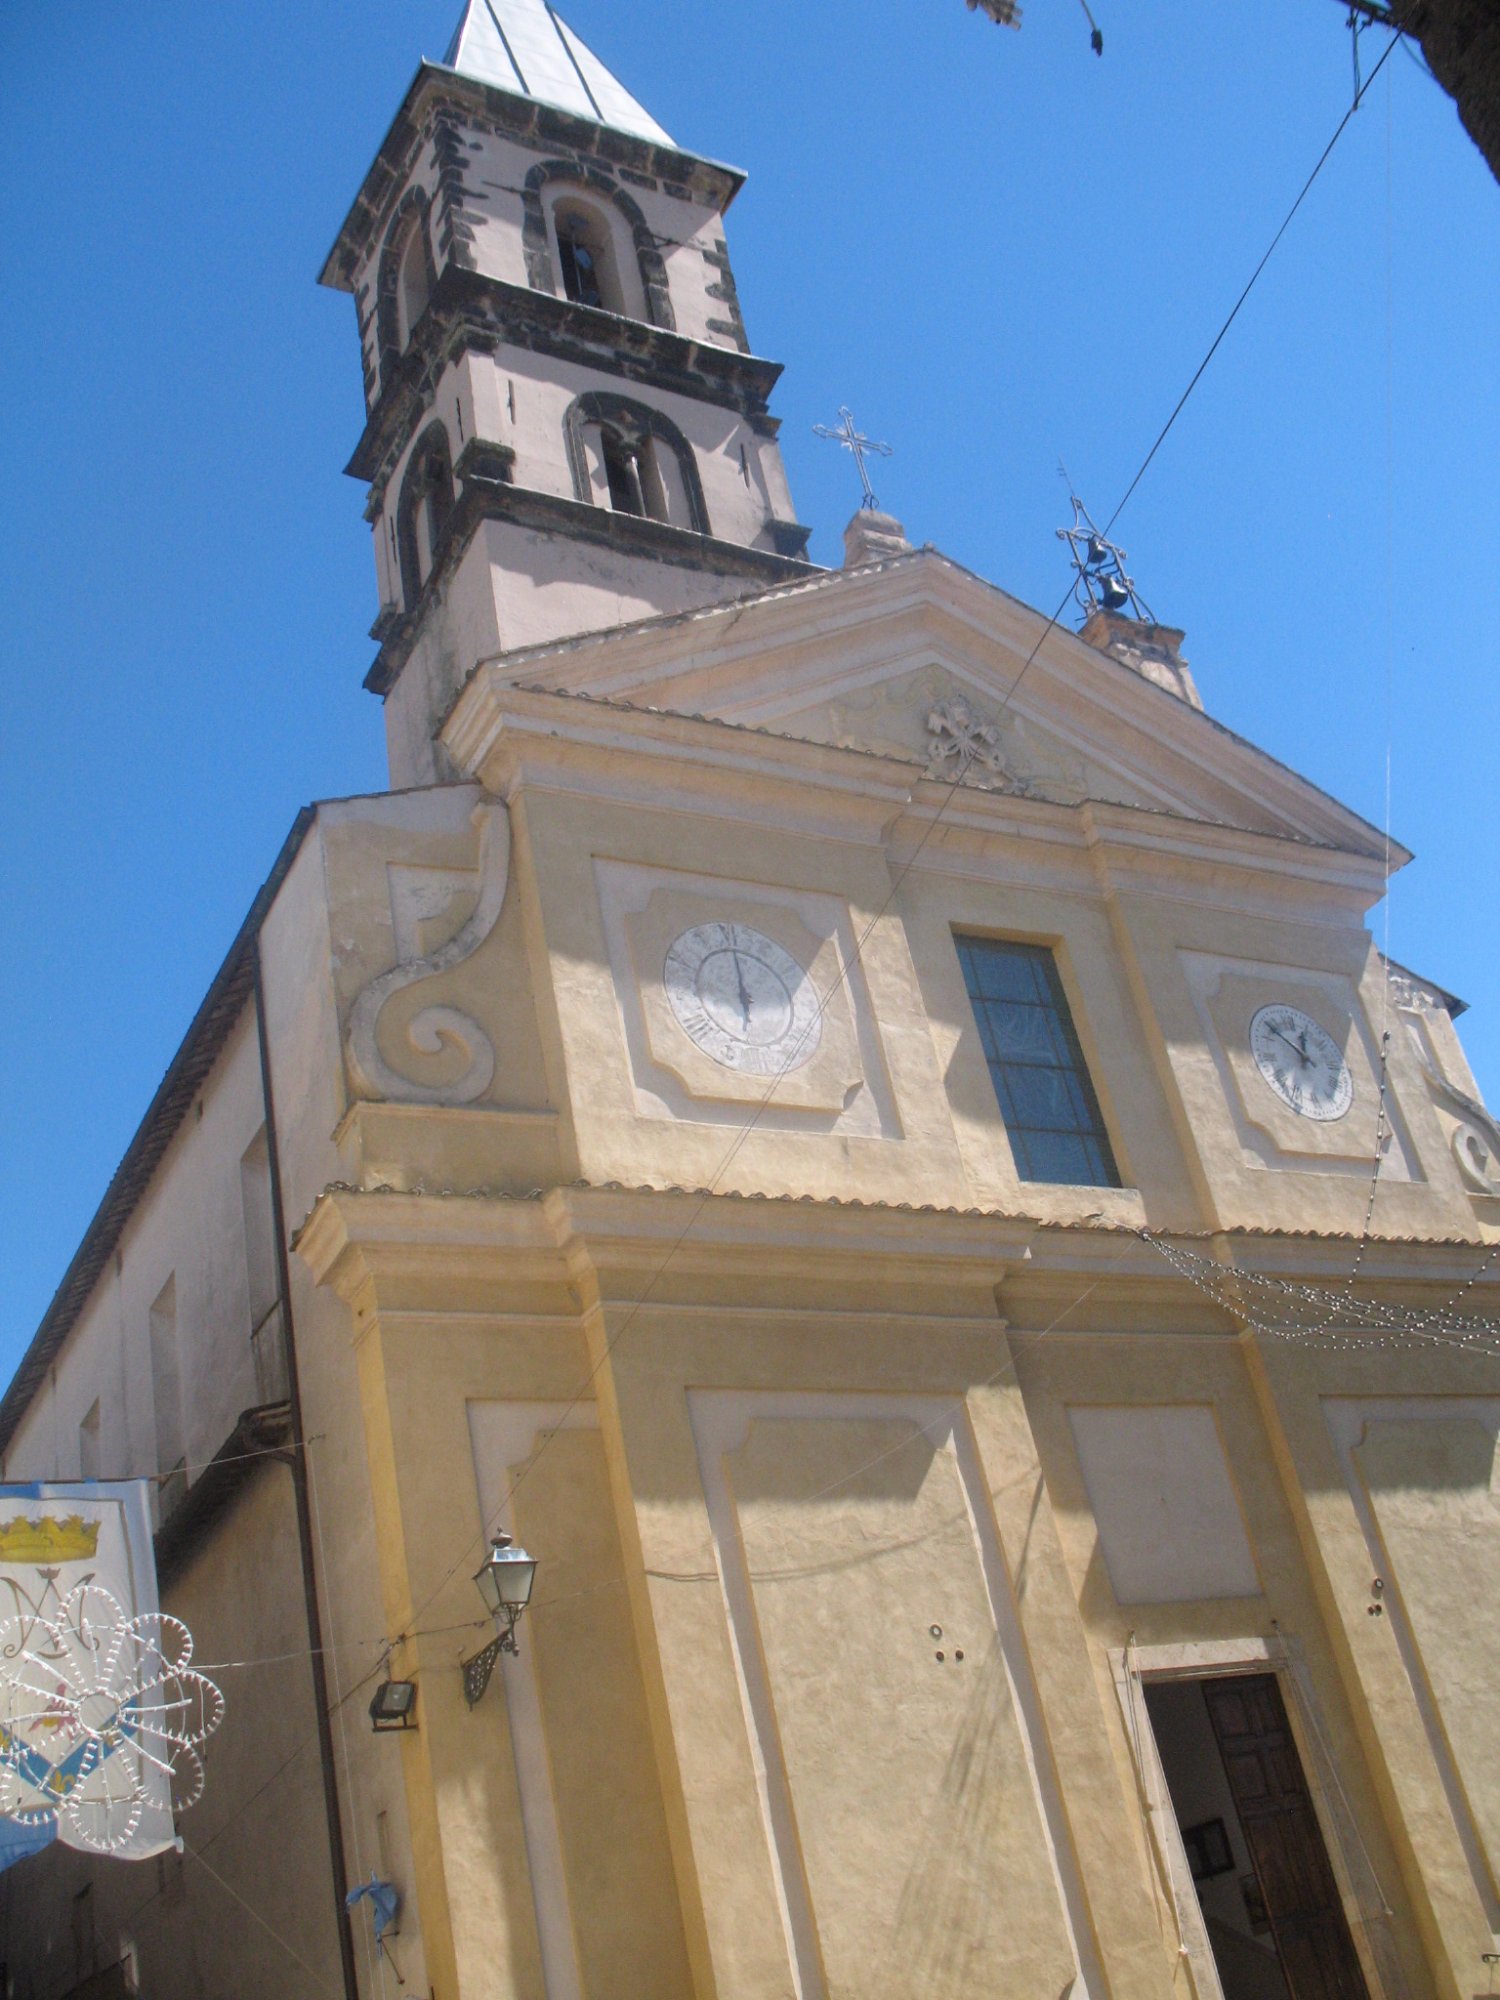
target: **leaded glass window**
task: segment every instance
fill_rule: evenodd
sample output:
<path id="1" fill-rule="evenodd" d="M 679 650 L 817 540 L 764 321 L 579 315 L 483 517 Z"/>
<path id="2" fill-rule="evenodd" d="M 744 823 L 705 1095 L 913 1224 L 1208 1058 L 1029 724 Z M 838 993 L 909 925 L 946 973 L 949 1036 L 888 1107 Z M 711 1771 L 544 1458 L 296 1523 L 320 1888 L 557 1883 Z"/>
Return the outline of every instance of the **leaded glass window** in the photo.
<path id="1" fill-rule="evenodd" d="M 973 937 L 955 939 L 982 1043 L 1019 1176 L 1028 1181 L 1082 1185 L 1120 1186 L 1120 1179 L 1052 952 L 1044 947 Z"/>

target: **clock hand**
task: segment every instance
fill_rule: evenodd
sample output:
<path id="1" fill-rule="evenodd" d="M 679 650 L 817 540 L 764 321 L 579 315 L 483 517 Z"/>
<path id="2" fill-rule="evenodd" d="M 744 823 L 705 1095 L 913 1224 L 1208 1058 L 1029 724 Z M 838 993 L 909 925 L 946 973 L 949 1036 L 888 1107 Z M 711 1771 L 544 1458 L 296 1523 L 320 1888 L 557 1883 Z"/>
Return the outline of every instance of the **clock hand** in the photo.
<path id="1" fill-rule="evenodd" d="M 742 1024 L 747 1031 L 750 1026 L 750 1017 L 753 1003 L 746 985 L 740 953 L 734 951 L 733 956 L 735 966 L 738 989 L 738 995 L 742 1011 Z"/>
<path id="2" fill-rule="evenodd" d="M 1281 1031 L 1273 1027 L 1271 1031 L 1289 1047 L 1298 1058 L 1300 1063 L 1304 1066 L 1310 1066 L 1312 1059 L 1305 1047 L 1293 1040 Z"/>

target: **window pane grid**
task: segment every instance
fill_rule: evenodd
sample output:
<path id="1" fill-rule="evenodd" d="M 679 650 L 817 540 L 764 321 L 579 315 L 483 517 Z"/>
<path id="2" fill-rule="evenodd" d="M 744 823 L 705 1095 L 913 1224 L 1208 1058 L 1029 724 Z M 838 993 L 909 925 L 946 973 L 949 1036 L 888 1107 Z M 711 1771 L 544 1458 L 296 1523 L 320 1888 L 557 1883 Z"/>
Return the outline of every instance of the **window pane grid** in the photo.
<path id="1" fill-rule="evenodd" d="M 1021 1179 L 1083 1185 L 1120 1185 L 1101 1114 L 1051 952 L 1043 947 L 961 937 L 956 942 L 981 1041 Z"/>

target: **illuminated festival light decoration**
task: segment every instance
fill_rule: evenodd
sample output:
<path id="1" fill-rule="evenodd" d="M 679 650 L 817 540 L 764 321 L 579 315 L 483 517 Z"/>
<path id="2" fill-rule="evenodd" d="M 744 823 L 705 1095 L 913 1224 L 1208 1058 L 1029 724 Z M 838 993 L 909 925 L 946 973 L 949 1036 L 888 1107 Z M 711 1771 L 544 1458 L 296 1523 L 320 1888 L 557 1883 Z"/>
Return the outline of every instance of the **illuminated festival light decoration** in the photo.
<path id="1" fill-rule="evenodd" d="M 191 1667 L 193 1639 L 179 1619 L 154 1611 L 128 1615 L 108 1588 L 85 1579 L 59 1599 L 50 1581 L 35 1603 L 25 1603 L 0 1624 L 0 1816 L 37 1829 L 51 1824 L 64 1843 L 96 1853 L 138 1852 L 147 1819 L 158 1822 L 167 1837 L 150 1841 L 153 1851 L 171 1843 L 171 1818 L 201 1797 L 205 1775 L 199 1749 L 222 1721 L 225 1701 L 215 1683 Z"/>

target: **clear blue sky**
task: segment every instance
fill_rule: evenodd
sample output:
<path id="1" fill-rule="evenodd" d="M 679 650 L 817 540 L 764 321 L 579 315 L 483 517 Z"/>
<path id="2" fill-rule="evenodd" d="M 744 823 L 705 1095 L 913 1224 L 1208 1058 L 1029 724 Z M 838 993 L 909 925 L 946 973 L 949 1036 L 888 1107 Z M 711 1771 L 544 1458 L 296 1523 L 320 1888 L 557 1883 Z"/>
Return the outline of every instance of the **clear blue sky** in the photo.
<path id="1" fill-rule="evenodd" d="M 12 0 L 0 12 L 4 243 L 3 756 L 7 1202 L 0 1377 L 8 1374 L 299 804 L 383 784 L 379 704 L 361 689 L 376 601 L 360 487 L 340 474 L 363 420 L 353 307 L 313 277 L 420 56 L 441 57 L 459 0 L 261 0 L 253 7 Z M 1078 0 L 1028 0 L 1021 33 L 1000 30 L 956 0 L 563 0 L 565 14 L 680 142 L 750 170 L 728 230 L 752 343 L 788 366 L 777 403 L 798 510 L 828 562 L 856 496 L 847 459 L 809 434 L 843 402 L 898 450 L 878 485 L 910 532 L 1050 612 L 1063 589 L 1061 456 L 1099 517 L 1112 508 L 1350 99 L 1349 41 L 1335 0 L 1093 0 L 1107 48 L 1095 59 Z M 1392 896 L 1391 951 L 1474 1003 L 1463 1029 L 1482 1085 L 1500 1097 L 1500 918 L 1494 881 L 1500 644 L 1500 196 L 1446 99 L 1403 50 L 1394 53 L 1118 529 L 1156 614 L 1180 626 L 1209 709 L 1380 822 L 1390 744 L 1394 832 L 1418 853 Z"/>

